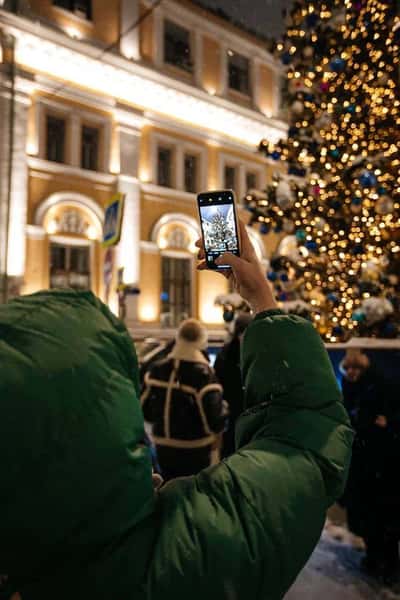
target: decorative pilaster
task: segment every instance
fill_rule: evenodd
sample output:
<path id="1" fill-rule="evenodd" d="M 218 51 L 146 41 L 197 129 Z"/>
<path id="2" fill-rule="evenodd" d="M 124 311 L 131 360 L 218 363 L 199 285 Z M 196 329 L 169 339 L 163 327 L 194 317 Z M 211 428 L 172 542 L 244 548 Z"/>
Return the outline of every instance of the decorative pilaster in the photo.
<path id="1" fill-rule="evenodd" d="M 0 302 L 5 302 L 11 297 L 19 295 L 25 271 L 25 233 L 27 218 L 27 203 L 28 173 L 26 149 L 28 108 L 30 103 L 29 97 L 24 90 L 24 81 L 18 74 L 14 62 L 15 39 L 9 35 L 4 35 L 0 34 L 0 40 L 3 56 L 3 62 L 0 66 Z"/>

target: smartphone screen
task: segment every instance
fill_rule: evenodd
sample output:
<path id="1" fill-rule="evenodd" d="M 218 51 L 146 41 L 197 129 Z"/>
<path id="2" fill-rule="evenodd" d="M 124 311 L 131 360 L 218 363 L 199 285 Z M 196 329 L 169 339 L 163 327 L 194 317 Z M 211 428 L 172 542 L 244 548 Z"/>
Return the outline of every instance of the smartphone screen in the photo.
<path id="1" fill-rule="evenodd" d="M 204 245 L 206 262 L 209 269 L 228 269 L 229 265 L 216 265 L 215 260 L 222 254 L 227 251 L 239 256 L 240 254 L 238 227 L 234 198 L 234 194 L 232 190 L 224 190 L 201 193 L 197 198 L 200 216 L 200 221 Z"/>

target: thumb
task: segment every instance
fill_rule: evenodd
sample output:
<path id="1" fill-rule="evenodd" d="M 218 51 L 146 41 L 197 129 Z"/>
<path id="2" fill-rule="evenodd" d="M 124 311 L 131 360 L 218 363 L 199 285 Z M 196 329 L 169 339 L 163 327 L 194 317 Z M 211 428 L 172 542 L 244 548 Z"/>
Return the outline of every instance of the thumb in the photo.
<path id="1" fill-rule="evenodd" d="M 226 252 L 217 258 L 215 262 L 218 265 L 227 265 L 231 267 L 237 274 L 243 273 L 243 269 L 246 265 L 246 261 L 229 252 Z"/>

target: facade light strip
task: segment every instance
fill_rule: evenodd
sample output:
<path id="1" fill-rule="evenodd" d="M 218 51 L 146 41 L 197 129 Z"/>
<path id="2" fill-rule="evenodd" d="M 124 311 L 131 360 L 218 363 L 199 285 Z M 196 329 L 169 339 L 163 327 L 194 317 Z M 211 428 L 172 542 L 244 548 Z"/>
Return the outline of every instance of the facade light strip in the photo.
<path id="1" fill-rule="evenodd" d="M 135 74 L 106 62 L 91 57 L 26 32 L 16 31 L 17 42 L 16 49 L 16 61 L 22 67 L 35 73 L 39 73 L 100 94 L 112 97 L 119 101 L 158 113 L 174 120 L 183 122 L 231 138 L 251 147 L 256 147 L 263 138 L 276 142 L 282 137 L 282 128 L 269 125 L 261 118 L 253 118 L 237 113 L 212 102 L 170 87 L 163 82 L 158 82 L 139 74 Z"/>

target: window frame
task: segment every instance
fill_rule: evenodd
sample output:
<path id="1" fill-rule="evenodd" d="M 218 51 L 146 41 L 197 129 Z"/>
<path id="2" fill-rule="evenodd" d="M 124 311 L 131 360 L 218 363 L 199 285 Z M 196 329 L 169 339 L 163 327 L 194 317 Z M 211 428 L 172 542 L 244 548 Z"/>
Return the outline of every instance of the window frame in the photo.
<path id="1" fill-rule="evenodd" d="M 160 187 L 170 189 L 174 189 L 176 185 L 176 167 L 175 169 L 176 161 L 176 150 L 174 146 L 169 144 L 162 141 L 158 141 L 156 148 L 156 174 L 155 172 L 156 185 Z M 169 180 L 168 184 L 160 183 L 160 151 L 164 151 L 162 150 L 170 152 L 170 162 L 169 169 L 170 171 L 169 176 Z"/>
<path id="2" fill-rule="evenodd" d="M 165 67 L 175 69 L 181 74 L 191 77 L 195 76 L 196 64 L 196 51 L 193 31 L 173 18 L 165 17 L 163 18 L 162 31 L 162 62 Z M 166 41 L 167 33 L 167 25 L 170 24 L 183 31 L 187 32 L 188 36 L 189 48 L 190 53 L 188 62 L 189 68 L 187 68 L 181 64 L 167 60 L 167 45 Z"/>
<path id="3" fill-rule="evenodd" d="M 183 152 L 183 187 L 185 192 L 195 194 L 199 193 L 200 186 L 201 164 L 201 156 L 200 154 L 189 149 L 184 147 Z M 195 160 L 195 168 L 194 185 L 194 189 L 188 189 L 187 183 L 186 172 L 186 158 L 191 158 Z"/>
<path id="4" fill-rule="evenodd" d="M 67 143 L 68 129 L 68 116 L 64 114 L 53 111 L 46 111 L 45 117 L 44 130 L 44 152 L 45 160 L 50 162 L 59 164 L 64 165 L 68 164 L 68 147 Z M 62 160 L 53 159 L 49 157 L 49 120 L 51 119 L 62 121 L 64 126 L 62 152 Z"/>
<path id="5" fill-rule="evenodd" d="M 252 59 L 247 55 L 241 52 L 236 51 L 232 48 L 226 48 L 226 87 L 229 94 L 239 95 L 239 96 L 248 100 L 252 100 L 254 95 L 253 88 L 253 83 L 254 79 Z M 230 60 L 236 56 L 246 60 L 248 65 L 247 77 L 247 81 L 248 85 L 246 91 L 231 86 Z"/>
<path id="6" fill-rule="evenodd" d="M 103 128 L 101 124 L 91 123 L 87 122 L 86 120 L 82 119 L 80 125 L 80 168 L 86 171 L 98 172 L 100 171 L 101 159 L 102 142 L 103 132 Z M 88 167 L 83 166 L 83 137 L 85 128 L 90 129 L 97 132 L 97 143 L 96 164 L 96 168 Z"/>
<path id="7" fill-rule="evenodd" d="M 65 11 L 72 14 L 76 17 L 85 21 L 93 21 L 93 5 L 92 0 L 87 0 L 87 8 L 84 10 L 79 10 L 81 9 L 75 5 L 79 4 L 81 0 L 69 0 L 63 3 L 70 6 L 61 6 L 61 0 L 52 0 L 52 6 Z M 60 4 L 56 3 L 60 1 Z"/>

